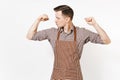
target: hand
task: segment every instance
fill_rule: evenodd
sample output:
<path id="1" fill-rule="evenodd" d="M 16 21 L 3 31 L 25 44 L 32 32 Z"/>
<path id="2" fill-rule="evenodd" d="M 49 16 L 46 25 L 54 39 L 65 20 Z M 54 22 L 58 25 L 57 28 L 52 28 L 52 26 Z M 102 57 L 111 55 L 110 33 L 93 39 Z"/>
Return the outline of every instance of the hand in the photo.
<path id="1" fill-rule="evenodd" d="M 87 17 L 89 18 L 85 18 L 85 20 L 89 25 L 93 25 L 97 24 L 94 18 L 92 17 Z"/>
<path id="2" fill-rule="evenodd" d="M 47 14 L 43 14 L 39 16 L 38 19 L 40 21 L 45 21 L 49 20 L 49 19 Z"/>

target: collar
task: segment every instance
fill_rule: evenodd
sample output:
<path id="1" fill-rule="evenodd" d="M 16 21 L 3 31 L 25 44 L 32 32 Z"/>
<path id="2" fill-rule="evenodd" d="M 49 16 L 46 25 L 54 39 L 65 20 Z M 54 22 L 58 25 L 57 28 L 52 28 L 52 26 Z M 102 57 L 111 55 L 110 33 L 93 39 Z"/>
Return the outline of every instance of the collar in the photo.
<path id="1" fill-rule="evenodd" d="M 60 33 L 64 32 L 64 27 L 60 27 L 62 28 L 58 28 L 58 31 L 60 31 Z M 74 30 L 74 24 L 71 28 L 71 32 L 69 33 L 65 33 L 68 34 L 69 34 L 73 32 Z"/>

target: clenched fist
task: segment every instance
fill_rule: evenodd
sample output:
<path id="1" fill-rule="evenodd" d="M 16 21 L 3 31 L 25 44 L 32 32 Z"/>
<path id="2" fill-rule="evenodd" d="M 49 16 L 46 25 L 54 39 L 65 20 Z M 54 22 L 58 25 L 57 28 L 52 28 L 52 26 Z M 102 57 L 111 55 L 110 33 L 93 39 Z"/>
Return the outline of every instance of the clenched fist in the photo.
<path id="1" fill-rule="evenodd" d="M 49 20 L 49 19 L 47 14 L 43 14 L 39 16 L 38 19 L 40 21 L 45 21 Z"/>
<path id="2" fill-rule="evenodd" d="M 90 25 L 95 25 L 96 23 L 95 19 L 92 17 L 87 17 L 89 18 L 85 18 L 85 21 Z"/>

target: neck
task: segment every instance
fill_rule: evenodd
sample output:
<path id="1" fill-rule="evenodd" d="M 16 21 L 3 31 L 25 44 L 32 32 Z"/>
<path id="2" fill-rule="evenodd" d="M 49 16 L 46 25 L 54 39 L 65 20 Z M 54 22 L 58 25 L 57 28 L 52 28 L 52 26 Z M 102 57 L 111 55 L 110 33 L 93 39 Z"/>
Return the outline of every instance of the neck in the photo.
<path id="1" fill-rule="evenodd" d="M 64 32 L 68 34 L 71 32 L 71 29 L 73 25 L 72 22 L 70 22 L 64 26 Z"/>

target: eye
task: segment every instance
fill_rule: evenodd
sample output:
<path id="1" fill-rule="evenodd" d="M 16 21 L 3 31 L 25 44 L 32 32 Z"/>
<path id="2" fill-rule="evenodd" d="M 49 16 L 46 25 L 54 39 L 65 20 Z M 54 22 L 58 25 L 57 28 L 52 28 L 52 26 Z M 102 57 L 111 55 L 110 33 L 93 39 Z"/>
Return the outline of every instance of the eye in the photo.
<path id="1" fill-rule="evenodd" d="M 61 19 L 58 17 L 56 17 L 56 19 Z"/>
<path id="2" fill-rule="evenodd" d="M 58 17 L 56 17 L 56 19 L 61 19 Z"/>

